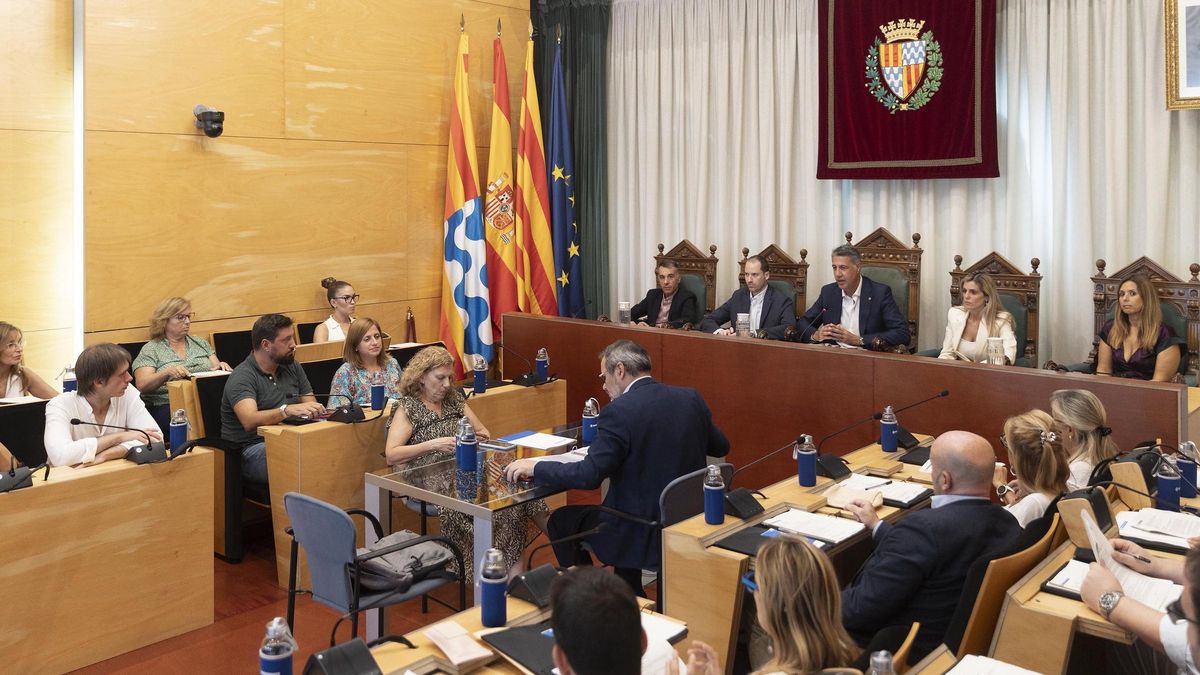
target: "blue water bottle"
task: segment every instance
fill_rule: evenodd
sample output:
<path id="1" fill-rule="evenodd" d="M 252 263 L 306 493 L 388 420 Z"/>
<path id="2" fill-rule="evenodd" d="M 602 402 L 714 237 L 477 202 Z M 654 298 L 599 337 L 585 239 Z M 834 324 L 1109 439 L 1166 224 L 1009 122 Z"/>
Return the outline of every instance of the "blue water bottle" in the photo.
<path id="1" fill-rule="evenodd" d="M 474 394 L 483 394 L 486 390 L 486 373 L 487 363 L 481 355 L 475 355 L 473 363 L 473 390 Z"/>
<path id="2" fill-rule="evenodd" d="M 543 382 L 547 381 L 549 374 L 549 359 L 547 349 L 543 347 L 538 350 L 535 361 L 536 373 L 539 382 Z"/>
<path id="3" fill-rule="evenodd" d="M 178 449 L 182 447 L 186 442 L 188 437 L 189 425 L 186 413 L 184 409 L 180 408 L 175 411 L 170 420 L 169 429 L 169 442 L 172 457 L 176 456 Z"/>
<path id="4" fill-rule="evenodd" d="M 502 551 L 491 547 L 485 554 L 480 573 L 481 595 L 481 620 L 484 627 L 492 628 L 504 626 L 506 622 L 506 588 L 507 570 Z"/>
<path id="5" fill-rule="evenodd" d="M 719 466 L 709 464 L 703 486 L 704 490 L 704 512 L 705 522 L 710 525 L 718 525 L 724 523 L 724 502 L 725 486 Z"/>
<path id="6" fill-rule="evenodd" d="M 596 439 L 598 424 L 598 413 L 599 405 L 595 398 L 589 398 L 585 403 L 582 418 L 582 443 L 589 446 Z"/>
<path id="7" fill-rule="evenodd" d="M 371 375 L 370 402 L 371 410 L 383 410 L 385 399 L 385 385 L 383 381 L 384 374 L 381 372 Z"/>
<path id="8" fill-rule="evenodd" d="M 463 416 L 459 422 L 456 438 L 456 462 L 458 470 L 472 472 L 478 469 L 478 441 L 472 425 L 467 417 Z"/>
<path id="9" fill-rule="evenodd" d="M 1193 498 L 1197 497 L 1196 482 L 1196 445 L 1190 441 L 1186 441 L 1179 444 L 1176 463 L 1181 479 L 1181 498 Z"/>
<path id="10" fill-rule="evenodd" d="M 1157 499 L 1156 508 L 1176 512 L 1180 511 L 1181 481 L 1175 465 L 1170 460 L 1164 460 L 1155 474 L 1157 486 Z"/>
<path id="11" fill-rule="evenodd" d="M 896 452 L 898 448 L 898 433 L 899 427 L 897 419 L 892 407 L 893 406 L 887 405 L 882 414 L 880 424 L 880 442 L 883 452 L 890 453 Z"/>
<path id="12" fill-rule="evenodd" d="M 811 435 L 803 434 L 798 438 L 794 448 L 794 458 L 797 462 L 797 470 L 799 485 L 803 487 L 812 487 L 816 485 L 816 471 L 817 449 L 813 444 Z"/>
<path id="13" fill-rule="evenodd" d="M 77 382 L 74 368 L 71 364 L 65 367 L 63 374 L 63 391 L 64 393 L 78 390 L 77 389 Z"/>
<path id="14" fill-rule="evenodd" d="M 266 635 L 262 643 L 259 654 L 260 662 L 260 675 L 291 675 L 293 671 L 293 655 L 298 646 L 291 634 L 287 623 L 283 617 L 276 617 L 267 624 Z"/>

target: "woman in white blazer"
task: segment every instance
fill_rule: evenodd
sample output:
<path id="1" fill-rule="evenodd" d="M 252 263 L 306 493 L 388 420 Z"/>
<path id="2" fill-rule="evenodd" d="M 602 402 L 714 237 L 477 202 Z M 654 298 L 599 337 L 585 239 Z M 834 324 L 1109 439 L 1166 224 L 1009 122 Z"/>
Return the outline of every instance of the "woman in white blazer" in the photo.
<path id="1" fill-rule="evenodd" d="M 951 360 L 962 358 L 976 362 L 987 362 L 986 346 L 989 336 L 1002 338 L 1006 364 L 1015 363 L 1016 353 L 1015 321 L 1012 315 L 1002 310 L 994 281 L 986 273 L 975 273 L 964 278 L 961 285 L 963 301 L 962 305 L 950 308 L 943 345 L 939 358 Z"/>

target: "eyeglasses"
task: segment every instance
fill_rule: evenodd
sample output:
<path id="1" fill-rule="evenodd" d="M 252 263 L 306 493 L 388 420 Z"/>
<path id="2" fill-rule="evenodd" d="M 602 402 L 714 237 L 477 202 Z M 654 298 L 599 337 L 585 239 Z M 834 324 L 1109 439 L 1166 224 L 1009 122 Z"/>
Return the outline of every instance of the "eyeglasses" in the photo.
<path id="1" fill-rule="evenodd" d="M 1002 432 L 999 436 L 999 441 L 1002 447 L 1003 446 L 1006 450 L 1009 447 L 1005 436 Z"/>
<path id="2" fill-rule="evenodd" d="M 750 591 L 756 593 L 759 589 L 758 585 L 755 580 L 755 574 L 754 570 L 750 570 L 747 574 L 743 575 L 740 579 L 741 584 L 746 587 Z"/>
<path id="3" fill-rule="evenodd" d="M 176 320 L 181 322 L 186 321 L 191 321 L 195 320 L 196 314 L 194 311 L 189 313 L 182 313 L 178 314 L 173 317 Z"/>
<path id="4" fill-rule="evenodd" d="M 335 299 L 341 300 L 345 302 L 353 302 L 355 303 L 359 300 L 360 296 L 359 294 L 352 294 L 354 295 L 349 295 L 335 296 Z"/>
<path id="5" fill-rule="evenodd" d="M 1196 625 L 1200 625 L 1200 620 L 1188 618 L 1185 614 L 1182 605 L 1182 601 L 1180 597 L 1166 607 L 1166 612 L 1171 621 L 1177 623 L 1181 621 L 1185 621 Z"/>

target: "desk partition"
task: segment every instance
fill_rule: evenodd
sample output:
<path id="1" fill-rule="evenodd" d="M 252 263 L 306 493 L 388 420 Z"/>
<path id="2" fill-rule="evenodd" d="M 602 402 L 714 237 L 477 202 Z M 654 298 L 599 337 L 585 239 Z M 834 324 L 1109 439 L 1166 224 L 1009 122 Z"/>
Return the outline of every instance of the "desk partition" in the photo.
<path id="1" fill-rule="evenodd" d="M 588 396 L 608 404 L 597 376 L 600 350 L 617 339 L 632 339 L 645 347 L 651 355 L 654 376 L 662 382 L 697 388 L 712 410 L 715 422 L 727 433 L 733 446 L 729 461 L 741 466 L 805 432 L 818 438 L 864 418 L 888 404 L 900 407 L 948 388 L 952 396 L 898 414 L 903 426 L 936 434 L 953 429 L 965 429 L 996 440 L 1007 417 L 1034 408 L 1048 409 L 1050 393 L 1059 388 L 1085 388 L 1103 400 L 1117 444 L 1124 449 L 1145 438 L 1160 438 L 1171 445 L 1186 437 L 1187 390 L 1185 386 L 1012 367 L 995 367 L 912 356 L 839 349 L 824 346 L 714 336 L 693 331 L 679 331 L 509 313 L 503 317 L 506 347 L 531 359 L 540 346 L 549 349 L 550 371 L 569 381 L 567 396 L 568 417 L 577 416 Z M 755 487 L 771 483 L 796 470 L 787 452 L 740 475 L 739 484 Z M 875 423 L 867 423 L 829 442 L 825 450 L 840 454 L 871 442 L 878 432 Z M 522 373 L 525 364 L 506 359 L 503 371 L 506 378 Z"/>

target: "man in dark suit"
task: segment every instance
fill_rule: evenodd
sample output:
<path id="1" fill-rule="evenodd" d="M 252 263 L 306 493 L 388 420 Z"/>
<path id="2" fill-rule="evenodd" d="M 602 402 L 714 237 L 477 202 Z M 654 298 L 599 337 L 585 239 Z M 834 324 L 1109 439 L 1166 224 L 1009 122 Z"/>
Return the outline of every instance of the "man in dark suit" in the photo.
<path id="1" fill-rule="evenodd" d="M 609 345 L 600 356 L 604 388 L 612 400 L 599 414 L 597 436 L 584 460 L 571 463 L 522 459 L 513 462 L 505 469 L 508 480 L 532 479 L 535 483 L 569 489 L 596 489 L 606 477 L 611 480 L 603 505 L 647 521 L 659 520 L 659 498 L 666 485 L 679 476 L 704 468 L 707 456 L 725 457 L 730 448 L 727 438 L 712 422 L 710 410 L 695 389 L 664 385 L 650 378 L 651 360 L 646 350 L 630 340 L 620 340 Z M 658 569 L 661 556 L 661 537 L 657 528 L 622 519 L 587 505 L 564 506 L 551 513 L 546 530 L 551 541 L 606 523 L 604 529 L 587 540 L 600 559 L 613 567 L 642 596 L 641 569 Z M 591 563 L 589 556 L 579 548 L 580 540 L 554 546 L 560 566 Z"/>
<path id="2" fill-rule="evenodd" d="M 831 255 L 835 282 L 823 286 L 818 299 L 796 323 L 803 341 L 821 342 L 832 341 L 846 345 L 877 349 L 890 345 L 907 345 L 910 339 L 908 325 L 895 302 L 890 287 L 861 276 L 861 256 L 854 247 L 847 244 L 836 247 Z"/>
<path id="3" fill-rule="evenodd" d="M 992 559 L 1009 549 L 1022 531 L 1016 519 L 1002 507 L 990 501 L 995 455 L 991 446 L 984 438 L 966 431 L 949 431 L 935 439 L 930 454 L 934 494 L 931 508 L 912 513 L 894 525 L 878 520 L 873 506 L 864 501 L 851 502 L 848 507 L 873 534 L 876 549 L 851 584 L 842 591 L 842 614 L 844 627 L 860 645 L 866 645 L 877 631 L 888 626 L 921 624 L 909 659 L 920 659 L 941 643 L 961 595 L 968 570 L 980 558 Z"/>
<path id="4" fill-rule="evenodd" d="M 676 261 L 664 258 L 657 266 L 655 272 L 659 287 L 649 290 L 645 298 L 631 308 L 631 320 L 639 325 L 650 326 L 668 325 L 673 328 L 680 328 L 686 323 L 697 325 L 701 317 L 698 300 L 692 292 L 680 287 L 680 276 Z"/>
<path id="5" fill-rule="evenodd" d="M 769 264 L 763 257 L 755 255 L 746 260 L 744 268 L 744 278 L 746 286 L 735 291 L 728 301 L 704 317 L 700 325 L 700 331 L 717 334 L 734 334 L 734 327 L 722 328 L 723 324 L 736 322 L 738 313 L 750 314 L 750 332 L 765 331 L 767 336 L 774 339 L 782 339 L 785 329 L 795 323 L 793 299 L 769 286 Z"/>

